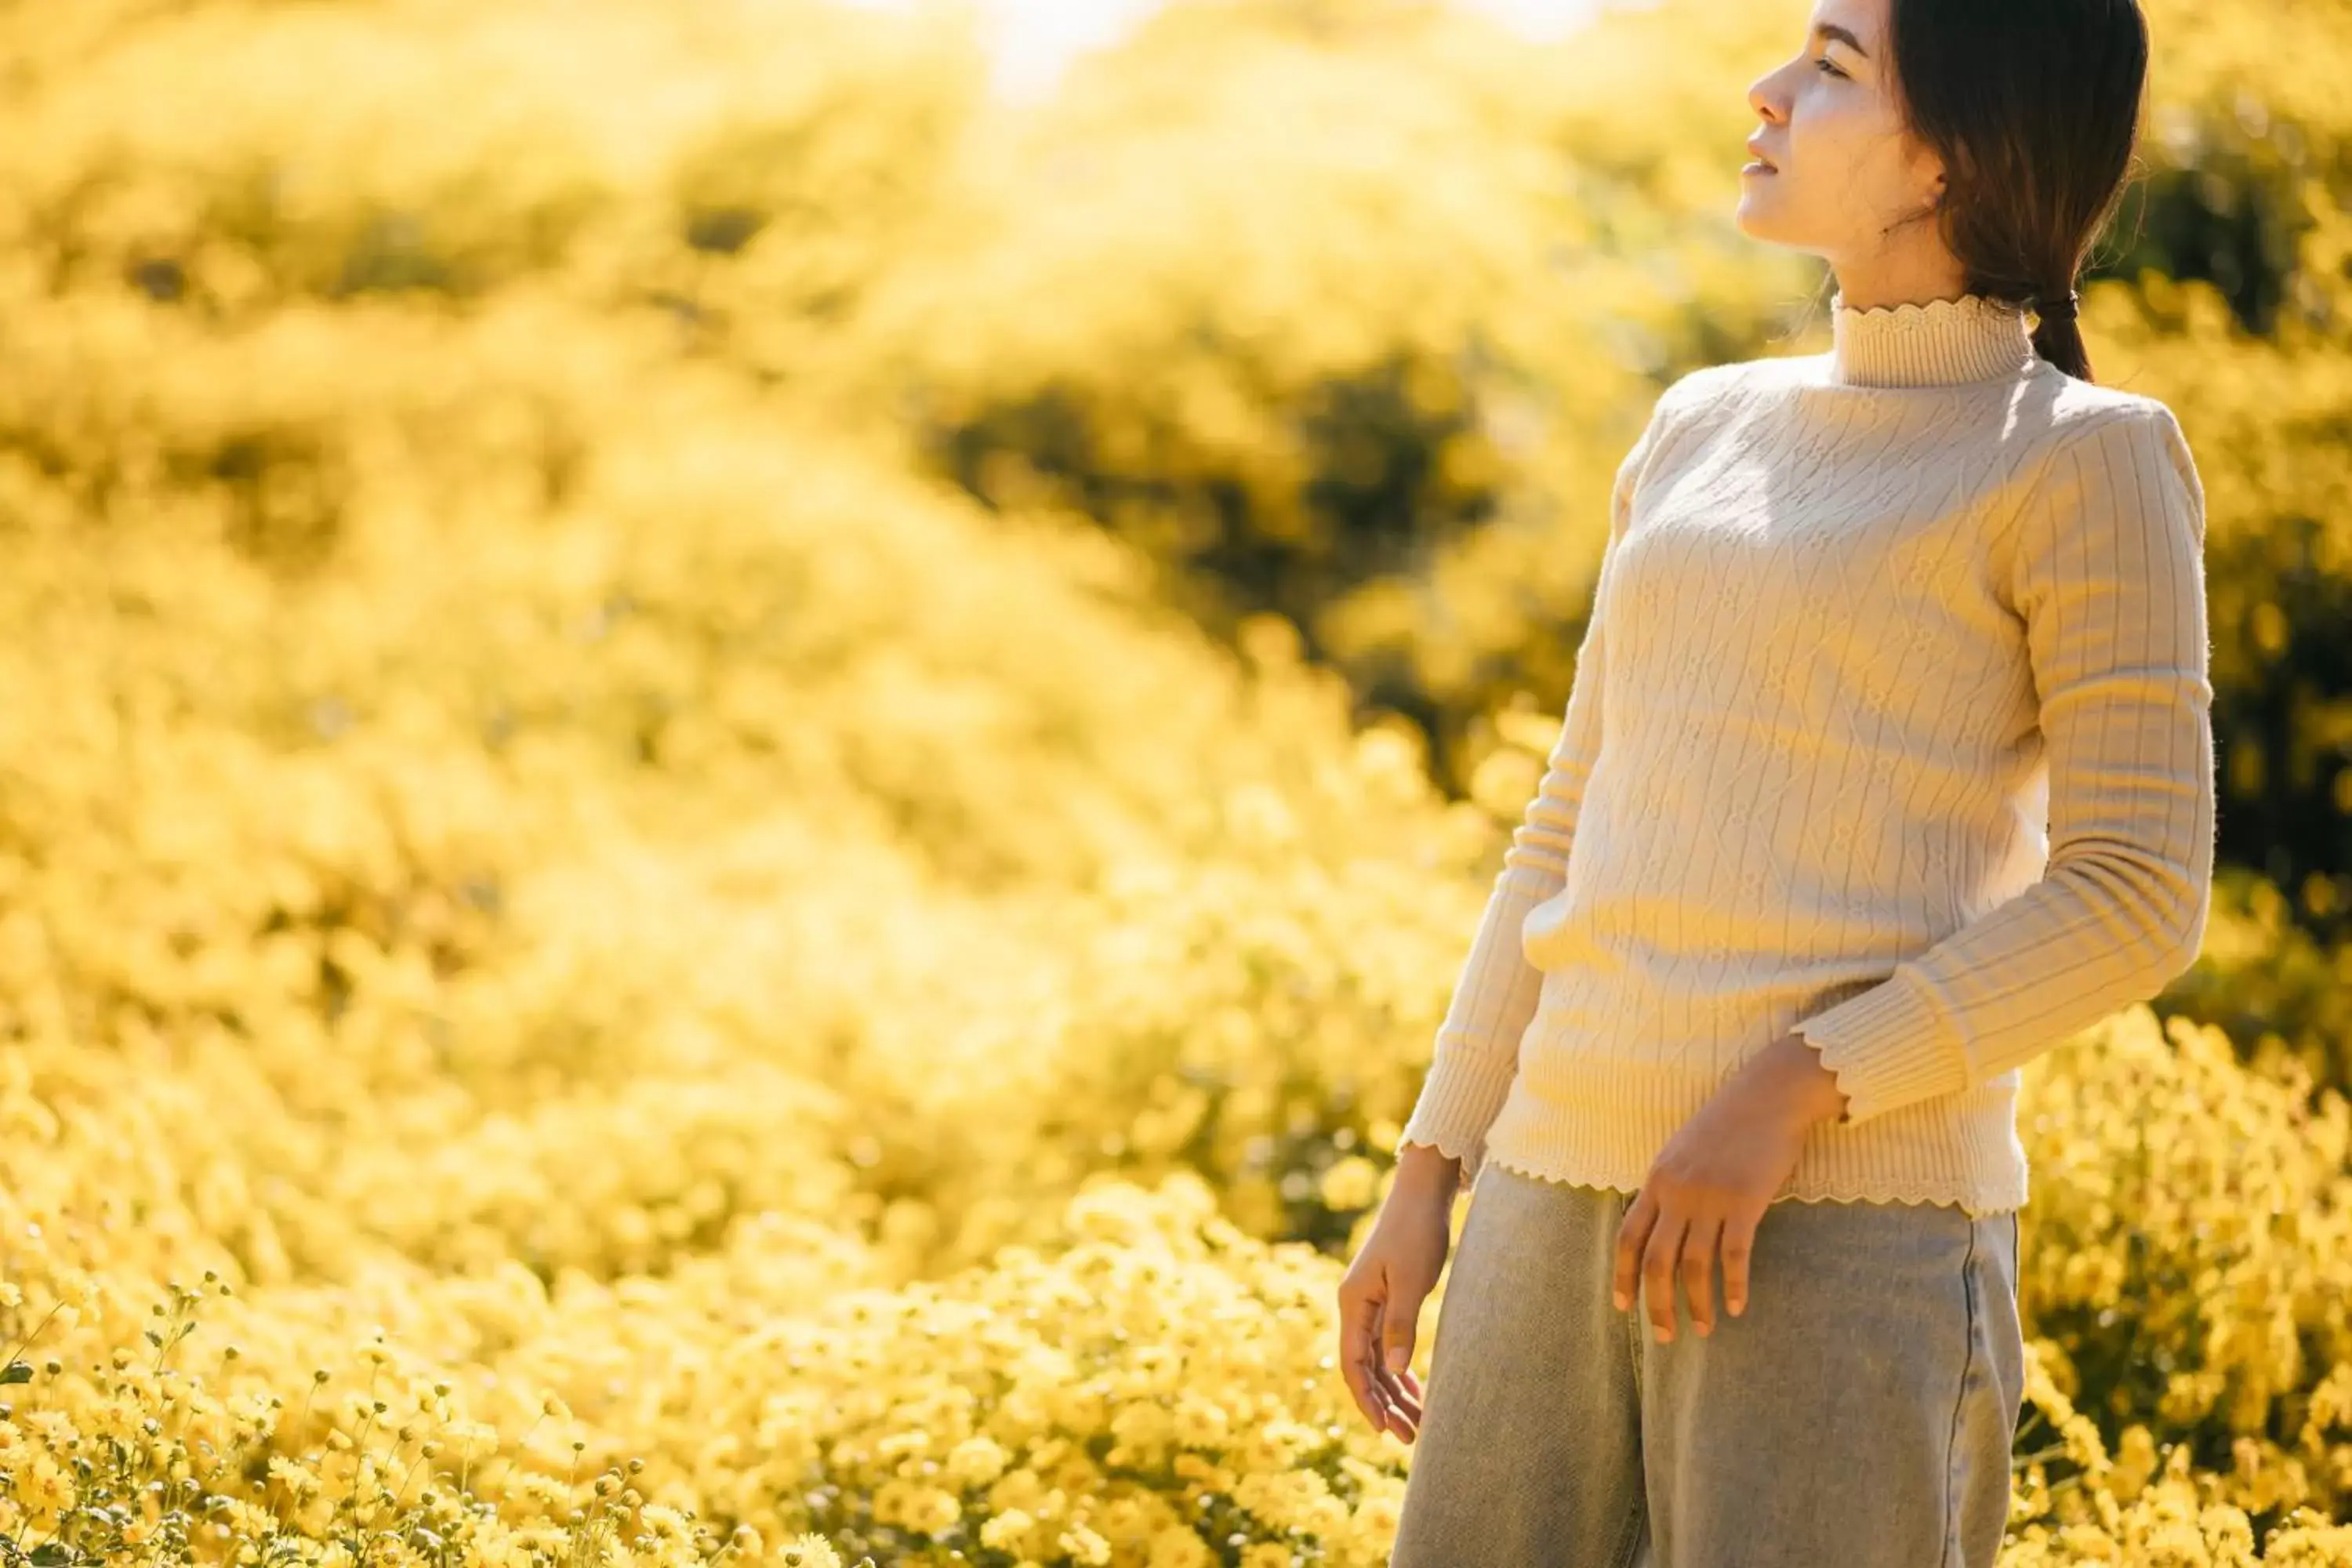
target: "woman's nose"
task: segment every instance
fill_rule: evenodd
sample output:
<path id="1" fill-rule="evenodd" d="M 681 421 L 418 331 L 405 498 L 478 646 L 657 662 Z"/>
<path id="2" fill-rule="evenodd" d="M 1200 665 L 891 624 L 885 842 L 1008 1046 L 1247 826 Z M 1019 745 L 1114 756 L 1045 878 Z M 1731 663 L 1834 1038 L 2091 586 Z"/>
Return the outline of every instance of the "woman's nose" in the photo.
<path id="1" fill-rule="evenodd" d="M 1755 79 L 1748 89 L 1748 101 L 1757 114 L 1768 121 L 1776 121 L 1784 118 L 1779 86 L 1779 74 L 1777 70 Z"/>

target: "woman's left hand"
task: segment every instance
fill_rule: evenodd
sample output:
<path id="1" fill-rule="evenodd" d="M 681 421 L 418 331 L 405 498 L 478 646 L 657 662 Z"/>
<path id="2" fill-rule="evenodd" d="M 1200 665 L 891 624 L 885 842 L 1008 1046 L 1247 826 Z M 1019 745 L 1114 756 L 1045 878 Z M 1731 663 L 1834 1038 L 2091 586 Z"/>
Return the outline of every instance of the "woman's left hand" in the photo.
<path id="1" fill-rule="evenodd" d="M 1812 1045 L 1790 1032 L 1743 1064 L 1663 1148 L 1621 1223 L 1616 1247 L 1613 1301 L 1621 1311 L 1633 1304 L 1637 1275 L 1646 1287 L 1646 1310 L 1660 1343 L 1674 1338 L 1674 1287 L 1678 1273 L 1685 1288 L 1696 1332 L 1705 1337 L 1713 1331 L 1714 1266 L 1720 1251 L 1727 1310 L 1736 1317 L 1745 1311 L 1753 1238 L 1759 1222 L 1793 1169 L 1811 1128 L 1840 1115 L 1845 1100 Z"/>

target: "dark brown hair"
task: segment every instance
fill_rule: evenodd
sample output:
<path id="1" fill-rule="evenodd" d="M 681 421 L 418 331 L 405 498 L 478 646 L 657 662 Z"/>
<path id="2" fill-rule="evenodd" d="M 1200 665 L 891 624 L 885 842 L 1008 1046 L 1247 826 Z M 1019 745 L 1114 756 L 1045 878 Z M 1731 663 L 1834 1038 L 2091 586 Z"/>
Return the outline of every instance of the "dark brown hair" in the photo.
<path id="1" fill-rule="evenodd" d="M 1966 271 L 1966 290 L 2037 310 L 2032 343 L 2038 354 L 2072 376 L 2090 381 L 2092 368 L 2074 318 L 2075 283 L 2087 253 L 2120 205 L 2137 147 L 2145 104 L 2149 36 L 2137 0 L 1889 0 L 1892 73 L 1909 130 L 1943 160 L 1947 183 L 1937 214 L 1944 241 Z"/>

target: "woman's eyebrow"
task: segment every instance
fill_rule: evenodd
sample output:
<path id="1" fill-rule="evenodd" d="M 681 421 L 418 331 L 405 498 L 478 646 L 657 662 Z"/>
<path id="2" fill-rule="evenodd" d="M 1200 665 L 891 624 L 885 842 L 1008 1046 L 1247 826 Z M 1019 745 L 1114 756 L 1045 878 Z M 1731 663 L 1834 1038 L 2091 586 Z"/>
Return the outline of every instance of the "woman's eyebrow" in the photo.
<path id="1" fill-rule="evenodd" d="M 1871 58 L 1854 34 L 1840 25 L 1830 23 L 1823 23 L 1813 26 L 1812 34 L 1816 37 L 1825 37 L 1843 43 L 1864 60 Z"/>

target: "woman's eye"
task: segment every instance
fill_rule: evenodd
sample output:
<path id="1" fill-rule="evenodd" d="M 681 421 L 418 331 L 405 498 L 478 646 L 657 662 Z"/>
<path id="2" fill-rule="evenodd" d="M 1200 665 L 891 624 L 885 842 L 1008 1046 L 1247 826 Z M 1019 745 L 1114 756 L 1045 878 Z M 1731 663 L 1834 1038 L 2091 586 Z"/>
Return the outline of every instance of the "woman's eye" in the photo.
<path id="1" fill-rule="evenodd" d="M 1839 77 L 1844 77 L 1848 75 L 1833 64 L 1825 55 L 1818 58 L 1814 62 L 1821 70 L 1827 74 Z"/>

